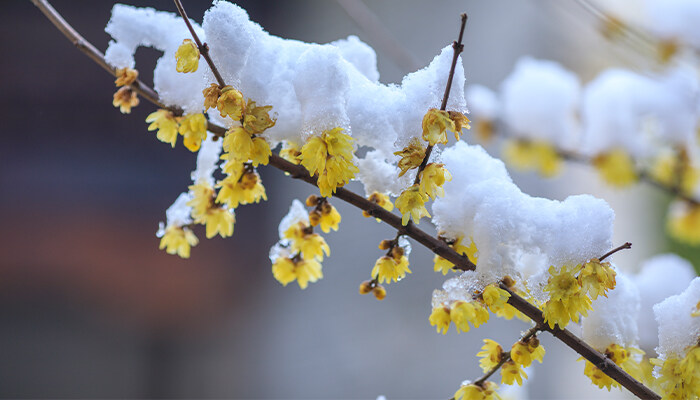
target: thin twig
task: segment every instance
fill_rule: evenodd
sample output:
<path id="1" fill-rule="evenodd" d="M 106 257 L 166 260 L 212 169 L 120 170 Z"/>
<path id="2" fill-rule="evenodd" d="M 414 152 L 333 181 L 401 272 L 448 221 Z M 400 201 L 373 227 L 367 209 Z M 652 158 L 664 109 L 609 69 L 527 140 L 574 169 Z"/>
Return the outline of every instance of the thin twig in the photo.
<path id="1" fill-rule="evenodd" d="M 489 371 L 481 377 L 474 381 L 473 384 L 480 386 L 484 384 L 488 378 L 489 378 L 503 366 L 507 362 L 512 358 L 509 351 L 506 352 L 504 352 L 499 363 L 495 366 Z M 538 325 L 536 325 L 528 330 L 521 338 L 519 341 L 526 342 L 540 331 L 543 329 Z"/>
<path id="2" fill-rule="evenodd" d="M 463 50 L 464 47 L 462 41 L 468 17 L 466 13 L 461 14 L 461 22 L 460 29 L 457 41 L 453 42 L 452 46 L 454 51 L 453 58 L 447 80 L 446 86 L 442 100 L 440 110 L 444 111 L 446 108 L 455 72 L 457 62 L 460 54 Z M 428 163 L 433 147 L 432 145 L 428 145 L 423 159 L 417 170 L 414 185 L 419 184 L 421 172 L 424 170 Z"/>
<path id="3" fill-rule="evenodd" d="M 226 86 L 223 79 L 215 65 L 210 57 L 209 53 L 209 49 L 206 43 L 203 44 L 196 33 L 188 17 L 180 0 L 173 0 L 177 8 L 179 13 L 185 22 L 198 48 L 200 53 L 204 58 L 209 66 L 217 81 L 221 89 Z"/>
<path id="4" fill-rule="evenodd" d="M 557 328 L 551 329 L 546 325 L 541 311 L 522 297 L 511 291 L 504 285 L 500 286 L 510 293 L 509 304 L 530 318 L 544 330 L 548 331 L 572 349 L 594 364 L 610 377 L 639 397 L 645 399 L 661 399 L 658 395 L 633 378 L 605 356 L 591 347 L 567 330 Z M 410 237 L 434 253 L 453 263 L 462 270 L 474 270 L 475 266 L 467 257 L 459 254 L 445 243 L 421 230 L 411 223 L 403 227 L 400 217 L 385 210 L 376 204 L 369 201 L 363 197 L 341 187 L 337 189 L 335 196 L 367 212 L 372 216 L 380 219 L 397 230 Z M 293 164 L 274 153 L 270 158 L 270 165 L 287 173 L 293 178 L 303 180 L 317 187 L 316 177 L 309 176 L 308 171 L 302 166 Z M 62 18 L 52 19 L 50 15 L 61 16 L 44 0 L 31 0 L 62 32 L 75 30 Z M 208 130 L 218 136 L 223 136 L 227 129 L 209 122 Z M 102 53 L 90 51 L 91 46 L 78 46 L 78 49 L 93 59 L 92 55 Z M 163 107 L 158 100 L 145 97 L 154 104 Z M 69 40 L 73 41 L 74 37 L 66 34 Z M 106 64 L 103 58 L 99 65 Z"/>
<path id="5" fill-rule="evenodd" d="M 620 251 L 624 249 L 629 249 L 633 246 L 630 242 L 626 242 L 626 243 L 611 250 L 599 258 L 599 261 L 603 261 L 603 260 L 619 251 Z"/>

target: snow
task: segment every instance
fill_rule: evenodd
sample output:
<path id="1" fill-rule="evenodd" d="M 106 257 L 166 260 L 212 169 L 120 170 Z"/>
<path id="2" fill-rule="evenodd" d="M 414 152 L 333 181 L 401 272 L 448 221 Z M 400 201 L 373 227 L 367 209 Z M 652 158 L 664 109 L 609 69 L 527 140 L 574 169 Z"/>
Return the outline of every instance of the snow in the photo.
<path id="1" fill-rule="evenodd" d="M 637 275 L 631 277 L 641 293 L 640 313 L 638 319 L 640 342 L 640 346 L 648 352 L 658 346 L 658 326 L 654 317 L 653 306 L 670 296 L 680 294 L 696 276 L 693 266 L 686 260 L 674 254 L 669 253 L 655 256 L 643 262 Z"/>
<path id="2" fill-rule="evenodd" d="M 510 179 L 502 162 L 489 156 L 480 146 L 471 146 L 459 141 L 455 146 L 446 149 L 441 156 L 454 179 L 444 185 L 446 196 L 438 199 L 432 205 L 433 221 L 439 231 L 445 231 L 449 237 L 462 236 L 473 239 L 477 247 L 479 259 L 477 270 L 486 281 L 494 281 L 506 275 L 538 279 L 537 275 L 546 271 L 549 266 L 576 265 L 603 254 L 612 247 L 612 225 L 615 214 L 605 201 L 586 195 L 571 196 L 563 201 L 532 197 L 522 192 Z M 529 262 L 534 258 L 540 258 L 539 267 L 535 271 Z"/>
<path id="3" fill-rule="evenodd" d="M 610 344 L 616 344 L 625 347 L 637 347 L 638 339 L 638 327 L 637 322 L 640 309 L 640 294 L 639 290 L 632 280 L 618 271 L 616 278 L 616 287 L 612 290 L 607 292 L 607 297 L 599 296 L 592 304 L 593 310 L 582 320 L 582 338 L 593 347 L 600 351 L 604 351 Z"/>
<path id="4" fill-rule="evenodd" d="M 492 90 L 483 85 L 475 84 L 468 85 L 465 96 L 469 107 L 470 117 L 476 120 L 485 120 L 490 121 L 495 120 L 498 116 L 500 106 L 497 94 Z"/>
<path id="5" fill-rule="evenodd" d="M 700 277 L 696 277 L 691 282 L 689 286 L 680 294 L 669 297 L 660 303 L 656 304 L 653 308 L 655 316 L 659 326 L 659 345 L 656 350 L 662 360 L 672 356 L 683 356 L 688 348 L 697 344 L 698 338 L 700 335 L 700 317 L 694 317 L 690 314 L 695 311 L 697 305 L 700 300 Z"/>
<path id="6" fill-rule="evenodd" d="M 502 117 L 504 121 L 511 130 L 515 137 L 534 140 L 541 140 L 552 143 L 561 148 L 568 149 L 575 145 L 578 135 L 577 111 L 580 99 L 580 84 L 576 75 L 552 61 L 538 60 L 528 57 L 524 57 L 517 62 L 513 71 L 501 84 Z"/>

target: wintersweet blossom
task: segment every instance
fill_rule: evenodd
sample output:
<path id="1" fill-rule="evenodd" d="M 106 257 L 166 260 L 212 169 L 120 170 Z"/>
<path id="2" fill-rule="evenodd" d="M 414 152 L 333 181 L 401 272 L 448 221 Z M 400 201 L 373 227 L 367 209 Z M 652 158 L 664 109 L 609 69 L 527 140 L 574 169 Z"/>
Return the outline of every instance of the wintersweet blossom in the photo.
<path id="1" fill-rule="evenodd" d="M 527 342 L 519 341 L 512 346 L 510 353 L 511 359 L 517 364 L 525 368 L 530 366 L 535 359 L 541 363 L 542 363 L 545 352 L 544 348 L 536 337 L 532 336 Z"/>
<path id="2" fill-rule="evenodd" d="M 592 163 L 595 168 L 599 171 L 601 177 L 609 184 L 616 187 L 624 187 L 637 183 L 638 177 L 633 159 L 628 153 L 622 149 L 613 149 L 615 150 L 600 154 L 593 158 Z"/>
<path id="3" fill-rule="evenodd" d="M 113 106 L 119 108 L 121 113 L 125 114 L 129 114 L 131 112 L 131 108 L 136 107 L 139 103 L 139 99 L 137 96 L 136 92 L 129 87 L 123 85 L 118 91 L 114 93 L 113 98 Z"/>
<path id="4" fill-rule="evenodd" d="M 208 210 L 203 219 L 206 226 L 206 238 L 212 238 L 218 234 L 223 238 L 232 236 L 234 230 L 235 216 L 233 212 L 227 209 L 220 207 L 215 207 Z"/>
<path id="5" fill-rule="evenodd" d="M 379 283 L 383 283 L 385 282 L 389 283 L 393 281 L 396 282 L 404 278 L 407 273 L 412 273 L 408 267 L 409 265 L 408 259 L 406 256 L 402 255 L 398 257 L 381 256 L 376 262 L 371 272 L 371 275 L 376 278 Z"/>
<path id="6" fill-rule="evenodd" d="M 323 277 L 321 264 L 317 260 L 313 259 L 290 258 L 286 257 L 280 257 L 272 264 L 272 270 L 274 278 L 280 282 L 284 286 L 296 280 L 301 289 L 306 289 L 309 282 L 315 282 Z"/>
<path id="7" fill-rule="evenodd" d="M 138 76 L 138 71 L 134 69 L 126 67 L 127 68 L 116 68 L 116 74 L 117 78 L 115 81 L 115 85 L 118 87 L 131 85 L 133 82 L 137 80 Z"/>
<path id="8" fill-rule="evenodd" d="M 431 313 L 429 317 L 429 321 L 431 325 L 436 327 L 438 333 L 446 334 L 449 328 L 450 322 L 450 307 L 442 306 L 433 308 Z"/>
<path id="9" fill-rule="evenodd" d="M 501 383 L 511 385 L 516 382 L 521 386 L 523 382 L 523 378 L 527 379 L 527 375 L 520 365 L 516 364 L 513 360 L 509 360 L 502 365 L 501 370 L 501 376 L 502 378 Z"/>
<path id="10" fill-rule="evenodd" d="M 176 71 L 183 73 L 195 72 L 198 68 L 200 53 L 196 44 L 190 39 L 184 39 L 182 44 L 178 48 L 175 54 L 176 60 Z"/>
<path id="11" fill-rule="evenodd" d="M 251 134 L 257 134 L 261 133 L 275 125 L 276 120 L 270 117 L 269 113 L 273 106 L 257 106 L 255 101 L 249 99 L 245 108 L 245 115 L 243 119 L 243 128 Z"/>
<path id="12" fill-rule="evenodd" d="M 147 116 L 146 121 L 151 124 L 148 127 L 148 131 L 158 130 L 157 135 L 158 140 L 162 141 L 162 142 L 171 144 L 172 147 L 175 147 L 179 128 L 177 119 L 171 111 L 164 109 L 160 109 Z"/>
<path id="13" fill-rule="evenodd" d="M 402 215 L 402 224 L 407 226 L 409 219 L 412 219 L 417 225 L 421 217 L 430 217 L 430 215 L 425 207 L 425 203 L 427 200 L 426 196 L 421 192 L 418 184 L 415 184 L 404 190 L 395 202 L 396 207 L 398 208 Z"/>
<path id="14" fill-rule="evenodd" d="M 498 365 L 501 361 L 504 355 L 503 348 L 496 342 L 490 339 L 483 339 L 484 344 L 481 349 L 481 351 L 476 355 L 481 358 L 479 363 L 482 370 L 485 373 L 491 370 Z"/>
<path id="15" fill-rule="evenodd" d="M 468 383 L 463 383 L 454 395 L 455 400 L 500 400 L 500 397 L 496 391 L 498 387 L 494 382 L 487 381 L 480 385 Z"/>
<path id="16" fill-rule="evenodd" d="M 221 89 L 217 84 L 213 83 L 202 91 L 204 99 L 204 103 L 205 111 L 207 111 L 211 108 L 217 108 L 218 100 L 221 95 Z"/>
<path id="17" fill-rule="evenodd" d="M 389 195 L 382 193 L 374 192 L 366 198 L 371 202 L 379 206 L 388 211 L 392 211 L 394 207 Z M 369 217 L 372 215 L 364 209 L 363 212 L 363 217 Z M 376 219 L 380 222 L 382 220 Z"/>
<path id="18" fill-rule="evenodd" d="M 316 233 L 313 233 L 311 227 L 307 226 L 302 222 L 299 222 L 289 227 L 284 233 L 284 238 L 291 240 L 291 247 L 292 251 L 301 253 L 303 258 L 308 260 L 316 258 L 319 261 L 323 261 L 324 255 L 330 255 L 330 248 L 323 237 Z"/>
<path id="19" fill-rule="evenodd" d="M 221 181 L 217 183 L 216 187 L 220 189 L 216 198 L 216 203 L 225 204 L 229 208 L 236 208 L 240 204 L 248 204 L 257 203 L 261 200 L 267 200 L 265 188 L 262 184 L 259 174 L 251 166 L 246 167 L 242 166 Z"/>
<path id="20" fill-rule="evenodd" d="M 184 115 L 180 121 L 180 125 L 178 131 L 184 137 L 183 142 L 184 146 L 191 151 L 195 152 L 199 150 L 201 143 L 207 136 L 207 121 L 205 116 L 200 113 Z"/>
<path id="21" fill-rule="evenodd" d="M 507 301 L 510 297 L 510 293 L 500 288 L 496 284 L 486 286 L 481 294 L 484 304 L 493 312 L 504 307 Z"/>
<path id="22" fill-rule="evenodd" d="M 168 226 L 165 230 L 160 242 L 159 249 L 165 249 L 168 254 L 176 254 L 182 258 L 189 258 L 191 247 L 196 246 L 199 241 L 193 232 L 188 227 Z"/>
<path id="23" fill-rule="evenodd" d="M 667 226 L 670 234 L 675 238 L 686 243 L 694 245 L 700 244 L 700 205 L 680 201 L 676 201 L 671 205 L 668 217 Z"/>
<path id="24" fill-rule="evenodd" d="M 503 151 L 503 158 L 515 167 L 523 171 L 535 170 L 545 177 L 554 176 L 560 171 L 561 159 L 552 145 L 544 141 L 516 140 L 510 140 L 505 143 Z"/>
<path id="25" fill-rule="evenodd" d="M 220 113 L 221 117 L 229 117 L 235 121 L 239 121 L 245 111 L 245 102 L 242 93 L 231 86 L 227 85 L 221 89 L 221 93 L 217 100 L 217 107 Z"/>
<path id="26" fill-rule="evenodd" d="M 638 380 L 643 378 L 644 373 L 640 364 L 644 352 L 634 347 L 627 348 L 613 343 L 606 348 L 604 353 L 608 358 L 616 364 L 622 367 L 623 370 Z M 600 388 L 606 388 L 609 392 L 612 387 L 620 388 L 620 384 L 606 374 L 592 363 L 587 360 L 584 369 L 584 374 L 589 377 L 592 383 Z M 582 357 L 577 360 L 584 360 Z"/>
<path id="27" fill-rule="evenodd" d="M 418 138 L 413 138 L 405 148 L 392 154 L 399 156 L 400 158 L 397 165 L 400 170 L 399 177 L 403 176 L 408 170 L 418 168 L 425 157 L 426 149 Z"/>
<path id="28" fill-rule="evenodd" d="M 470 302 L 459 300 L 452 303 L 450 311 L 450 318 L 453 321 L 458 332 L 462 331 L 466 332 L 470 331 L 469 322 L 476 328 L 485 323 L 488 322 L 490 316 L 486 307 L 478 301 Z"/>
<path id="29" fill-rule="evenodd" d="M 451 181 L 452 177 L 449 171 L 445 168 L 444 164 L 434 163 L 428 163 L 421 173 L 419 185 L 421 193 L 433 199 L 444 196 L 444 191 L 443 186 L 446 181 Z"/>
<path id="30" fill-rule="evenodd" d="M 329 197 L 335 192 L 336 188 L 344 185 L 350 181 L 359 170 L 353 163 L 353 138 L 343 132 L 342 128 L 338 127 L 333 129 L 325 131 L 320 135 L 311 137 L 301 149 L 299 157 L 303 166 L 308 170 L 310 175 L 318 174 L 317 182 L 322 196 Z"/>

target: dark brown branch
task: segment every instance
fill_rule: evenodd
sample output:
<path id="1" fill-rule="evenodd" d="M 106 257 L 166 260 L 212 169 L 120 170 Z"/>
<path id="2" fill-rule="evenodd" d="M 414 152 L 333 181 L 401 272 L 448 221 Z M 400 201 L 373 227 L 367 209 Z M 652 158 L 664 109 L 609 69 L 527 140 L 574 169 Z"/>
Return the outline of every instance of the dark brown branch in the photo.
<path id="1" fill-rule="evenodd" d="M 588 360 L 592 362 L 606 374 L 639 397 L 645 399 L 661 399 L 658 395 L 630 376 L 605 356 L 591 347 L 568 331 L 557 328 L 551 329 L 544 322 L 542 312 L 523 298 L 508 289 L 504 284 L 500 286 L 511 294 L 508 303 L 533 320 L 537 325 L 550 332 L 565 344 Z M 335 196 L 367 212 L 372 216 L 380 219 L 396 229 L 403 234 L 412 238 L 434 253 L 453 263 L 460 270 L 474 270 L 475 266 L 467 257 L 459 254 L 442 241 L 431 236 L 418 228 L 410 221 L 405 227 L 401 223 L 401 218 L 385 210 L 376 204 L 342 187 L 337 189 Z M 99 56 L 97 63 L 114 75 L 113 69 L 107 65 L 102 54 L 75 32 L 71 26 L 52 8 L 46 0 L 31 0 L 72 42 L 78 38 L 83 41 L 87 46 L 77 46 L 80 50 L 94 60 L 94 56 Z M 308 172 L 304 167 L 290 163 L 277 155 L 273 154 L 270 159 L 270 165 L 290 174 L 293 178 L 303 180 L 317 187 L 315 177 L 309 176 Z M 218 136 L 224 136 L 226 129 L 208 122 L 208 130 Z M 166 108 L 154 97 L 143 96 L 148 100 L 159 107 Z M 174 112 L 182 112 L 172 108 L 168 108 Z M 146 88 L 151 89 L 144 85 L 139 90 Z"/>
<path id="2" fill-rule="evenodd" d="M 482 385 L 496 372 L 507 362 L 511 359 L 510 351 L 505 351 L 499 363 L 495 366 L 489 371 L 481 377 L 473 382 L 473 384 L 480 386 Z M 525 335 L 523 335 L 519 341 L 526 342 L 532 337 L 536 335 L 536 334 L 543 329 L 538 325 L 528 330 Z"/>
<path id="3" fill-rule="evenodd" d="M 599 258 L 599 261 L 602 261 L 615 253 L 624 249 L 630 249 L 633 245 L 629 242 L 627 242 L 622 245 L 616 248 L 611 250 Z"/>
<path id="4" fill-rule="evenodd" d="M 177 8 L 179 13 L 185 22 L 198 48 L 200 53 L 204 58 L 209 66 L 217 81 L 221 89 L 226 86 L 223 79 L 215 65 L 210 57 L 209 53 L 209 49 L 206 43 L 202 43 L 195 31 L 189 20 L 182 4 L 180 0 L 173 0 Z"/>

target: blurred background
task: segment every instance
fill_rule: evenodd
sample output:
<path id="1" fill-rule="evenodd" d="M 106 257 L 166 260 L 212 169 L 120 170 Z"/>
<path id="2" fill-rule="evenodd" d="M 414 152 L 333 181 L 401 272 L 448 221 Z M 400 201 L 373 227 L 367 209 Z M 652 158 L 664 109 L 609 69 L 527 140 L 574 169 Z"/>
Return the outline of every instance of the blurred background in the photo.
<path id="1" fill-rule="evenodd" d="M 411 256 L 412 276 L 388 287 L 388 297 L 382 302 L 356 292 L 381 252 L 375 247 L 381 239 L 393 237 L 393 231 L 338 201 L 333 202 L 344 218 L 339 232 L 325 236 L 333 253 L 324 263 L 324 278 L 303 292 L 294 283 L 285 288 L 272 278 L 267 253 L 277 239 L 277 225 L 293 200 L 315 192 L 311 186 L 287 179 L 277 169 L 261 168 L 269 201 L 238 208 L 234 238 L 202 240 L 187 261 L 160 251 L 155 233 L 168 205 L 187 187 L 196 157 L 180 145 L 173 149 L 155 139 L 143 119 L 155 108 L 144 101 L 127 116 L 112 107 L 113 78 L 75 49 L 29 1 L 4 2 L 0 20 L 2 55 L 0 62 L 0 109 L 4 142 L 0 149 L 0 244 L 0 397 L 369 398 L 448 398 L 463 380 L 481 376 L 476 355 L 484 337 L 512 344 L 528 324 L 496 320 L 471 333 L 438 335 L 428 323 L 432 290 L 440 287 L 445 277 L 432 271 L 432 256 L 417 246 Z M 250 1 L 238 2 L 259 23 L 273 35 L 321 43 L 355 35 L 376 48 L 382 83 L 399 82 L 404 74 L 428 64 L 440 49 L 456 38 L 460 12 L 469 13 L 463 57 L 468 83 L 480 83 L 495 90 L 521 55 L 557 60 L 586 81 L 604 67 L 634 63 L 634 55 L 601 39 L 594 22 L 576 4 L 551 1 L 367 1 L 367 10 L 350 1 Z M 669 248 L 662 235 L 666 196 L 641 184 L 622 192 L 604 186 L 588 166 L 568 165 L 559 177 L 545 181 L 531 174 L 514 174 L 515 181 L 529 194 L 558 199 L 577 193 L 591 193 L 608 200 L 616 212 L 615 243 L 634 242 L 634 248 L 616 257 L 621 268 L 633 271 L 640 260 Z M 583 364 L 571 350 L 542 334 L 548 356 L 530 372 L 529 399 L 594 398 L 609 394 L 592 387 L 583 375 Z M 54 0 L 53 5 L 84 36 L 103 51 L 110 37 L 103 32 L 113 3 L 106 1 Z M 141 48 L 137 54 L 137 67 L 147 83 L 159 52 Z M 190 17 L 200 22 L 210 1 L 184 1 Z M 174 11 L 173 1 L 141 0 L 124 3 Z M 617 390 L 611 397 L 626 397 Z"/>

